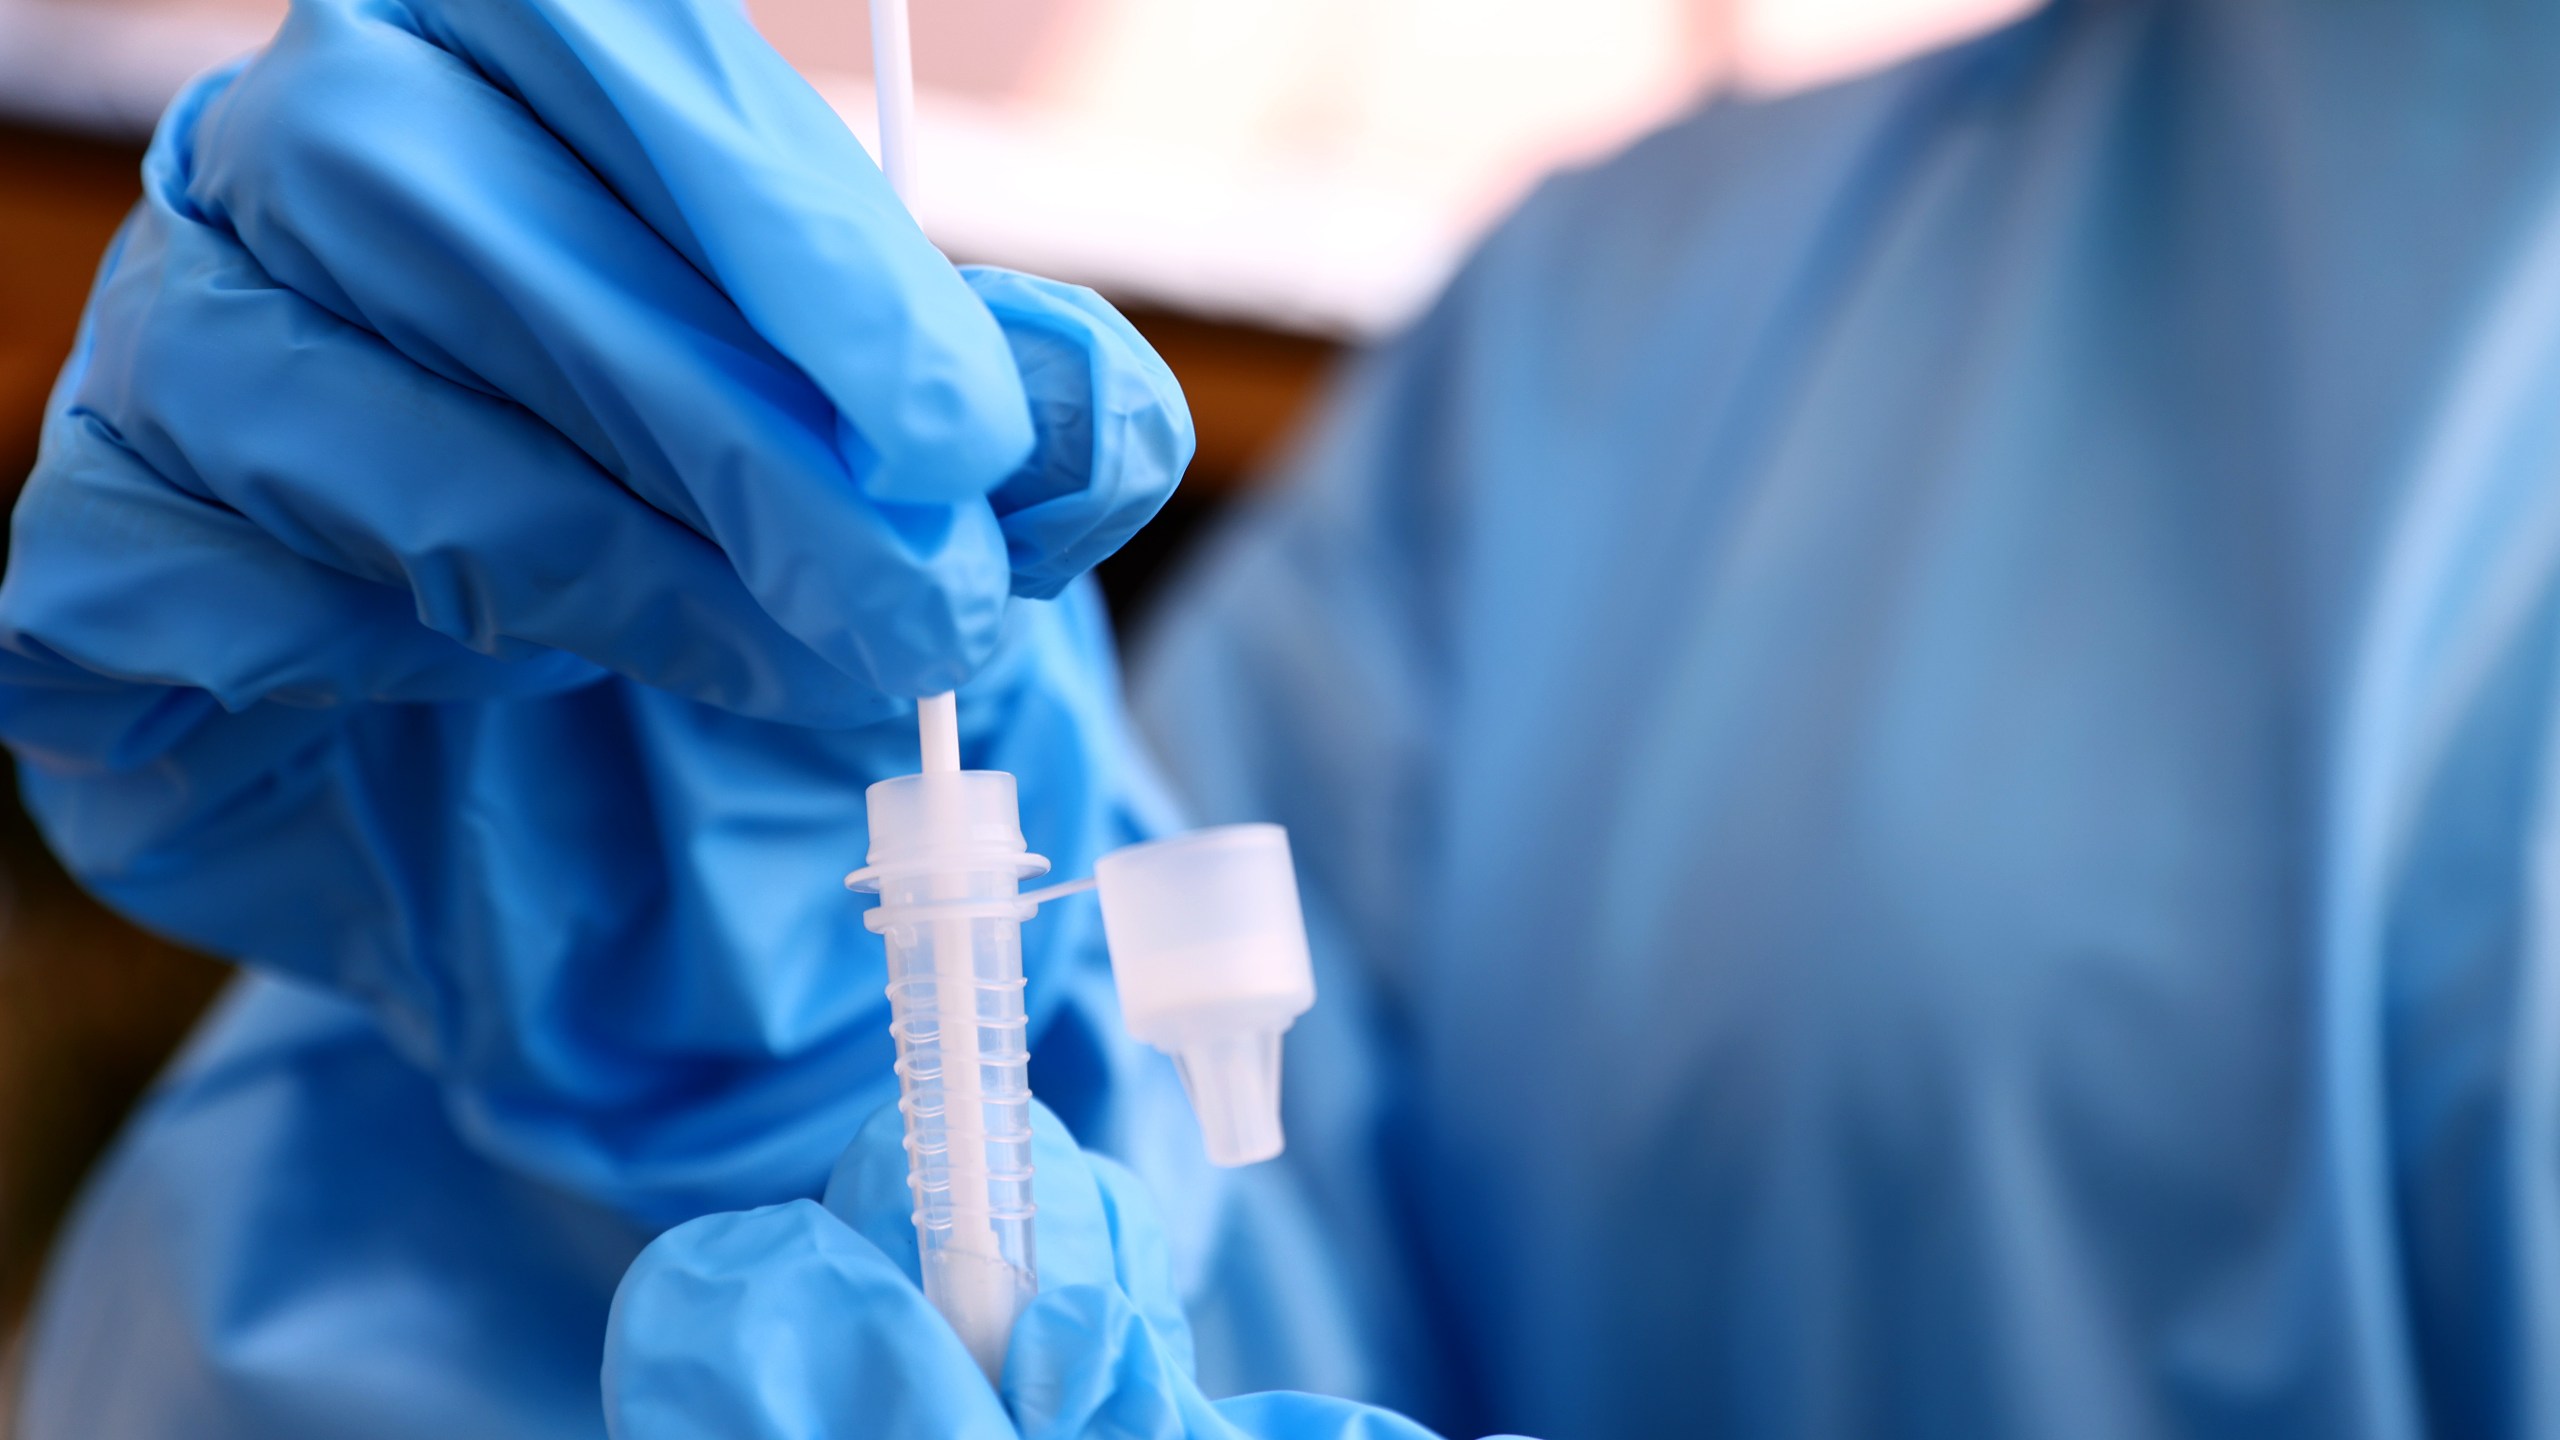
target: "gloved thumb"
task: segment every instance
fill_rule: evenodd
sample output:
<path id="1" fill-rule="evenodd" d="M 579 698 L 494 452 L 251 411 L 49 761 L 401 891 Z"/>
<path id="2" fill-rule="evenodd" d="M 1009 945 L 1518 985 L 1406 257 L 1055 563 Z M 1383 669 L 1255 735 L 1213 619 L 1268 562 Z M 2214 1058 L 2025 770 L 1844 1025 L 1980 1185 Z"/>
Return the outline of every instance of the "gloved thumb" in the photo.
<path id="1" fill-rule="evenodd" d="M 804 1200 L 753 1211 L 708 1215 L 666 1232 L 641 1253 L 617 1291 L 608 1323 L 602 1381 L 608 1430 L 615 1440 L 802 1440 L 815 1433 L 884 1433 L 952 1440 L 1013 1440 L 1015 1428 L 966 1351 L 884 1254 L 818 1206 Z"/>
<path id="2" fill-rule="evenodd" d="M 635 5 L 616 0 L 442 0 L 412 7 L 422 29 L 497 81 L 556 134 L 671 246 L 714 282 L 752 326 L 830 399 L 842 420 L 839 443 L 871 498 L 914 505 L 975 503 L 1020 466 L 1033 447 L 1032 420 L 1000 327 L 916 225 L 841 119 L 756 30 L 742 5 L 720 0 Z"/>
<path id="3" fill-rule="evenodd" d="M 1195 431 L 1180 388 L 1170 369 L 1129 322 L 1091 290 L 979 266 L 962 273 L 1002 326 L 1031 404 L 1037 440 L 1030 460 L 988 496 L 1005 535 L 1014 595 L 1050 598 L 1117 549 L 1165 505 L 1193 455 Z"/>

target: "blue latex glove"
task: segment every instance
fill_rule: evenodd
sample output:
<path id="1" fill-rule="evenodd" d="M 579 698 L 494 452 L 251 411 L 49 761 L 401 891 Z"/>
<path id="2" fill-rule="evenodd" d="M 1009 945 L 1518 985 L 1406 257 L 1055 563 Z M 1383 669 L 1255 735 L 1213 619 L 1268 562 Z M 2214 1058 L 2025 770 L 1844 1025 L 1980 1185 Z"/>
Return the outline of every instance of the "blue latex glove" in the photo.
<path id="1" fill-rule="evenodd" d="M 271 50 L 179 99 L 146 161 L 146 196 L 110 256 L 16 519 L 0 618 L 0 731 L 22 759 L 24 795 L 82 881 L 146 925 L 365 1000 L 406 1054 L 440 1074 L 465 1135 L 510 1164 L 658 1219 L 808 1191 L 888 1077 L 875 948 L 834 880 L 862 856 L 861 786 L 915 765 L 907 696 L 968 681 L 971 760 L 1017 771 L 1034 842 L 1068 867 L 1135 832 L 1105 631 L 1087 596 L 1045 604 L 1153 513 L 1188 459 L 1191 431 L 1171 376 L 1130 328 L 1091 294 L 995 271 L 954 272 L 915 229 L 841 123 L 726 4 L 318 4 L 298 5 Z M 1064 983 L 1041 956 L 1090 949 L 1072 917 L 1033 955 L 1035 1013 Z"/>
<path id="2" fill-rule="evenodd" d="M 952 688 L 992 653 L 1008 593 L 1052 596 L 1151 516 L 1189 455 L 1190 431 L 1170 375 L 1128 326 L 1090 294 L 999 272 L 956 273 L 923 239 L 839 120 L 726 5 L 370 5 L 326 0 L 298 7 L 268 53 L 180 98 L 147 164 L 147 195 L 111 258 L 45 461 L 21 509 L 5 615 L 19 651 L 40 645 L 102 674 L 203 687 L 234 709 L 265 699 L 431 698 L 557 687 L 608 670 L 744 713 L 842 724 L 879 717 L 896 697 Z M 104 623 L 130 581 L 150 580 L 170 601 L 144 625 Z M 263 600 L 302 620 L 241 631 L 245 607 Z"/>
<path id="3" fill-rule="evenodd" d="M 604 1370 L 608 1426 L 616 1440 L 816 1440 L 965 1440 L 1068 1440 L 1088 1436 L 1128 1440 L 1430 1440 L 1431 1432 L 1398 1414 L 1345 1401 L 1298 1393 L 1265 1393 L 1211 1403 L 1194 1382 L 1191 1334 L 1176 1293 L 1162 1232 L 1137 1178 L 1110 1159 L 1084 1152 L 1046 1108 L 1034 1109 L 1041 1292 L 1017 1322 L 999 1393 L 922 1295 L 898 1111 L 889 1106 L 873 1117 L 840 1161 L 822 1207 L 809 1201 L 701 1218 L 664 1234 L 633 1263 L 613 1303 Z"/>

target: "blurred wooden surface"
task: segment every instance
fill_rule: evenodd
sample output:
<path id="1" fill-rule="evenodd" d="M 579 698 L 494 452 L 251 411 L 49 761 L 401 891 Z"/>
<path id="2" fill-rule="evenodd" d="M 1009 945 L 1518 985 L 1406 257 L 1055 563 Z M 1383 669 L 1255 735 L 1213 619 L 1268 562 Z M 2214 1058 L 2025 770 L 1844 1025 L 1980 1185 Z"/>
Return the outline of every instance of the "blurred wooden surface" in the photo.
<path id="1" fill-rule="evenodd" d="M 227 972 L 218 964 L 136 931 L 79 892 L 45 853 L 9 788 L 0 798 L 0 1340 L 34 1283 L 42 1250 L 84 1171 Z M 0 126 L 0 499 L 13 498 L 34 458 L 43 402 L 70 343 L 99 256 L 138 192 L 138 150 Z M 1303 412 L 1338 355 L 1333 344 L 1143 311 L 1130 317 L 1166 357 L 1190 398 L 1199 435 L 1198 457 L 1182 493 L 1144 537 L 1109 566 L 1103 579 L 1116 607 L 1139 606 L 1180 545 L 1265 463 Z M 6 1429 L 6 1376 L 0 1376 L 0 1430 Z"/>
<path id="2" fill-rule="evenodd" d="M 7 786 L 0 807 L 0 1336 L 4 1336 L 34 1285 L 44 1247 L 88 1167 L 111 1139 L 125 1115 L 229 972 L 225 966 L 138 931 L 88 897 L 54 863 L 16 803 L 14 786 Z"/>
<path id="3" fill-rule="evenodd" d="M 0 471 L 12 493 L 33 460 L 43 399 L 70 343 L 99 255 L 139 193 L 137 149 L 0 127 Z"/>
<path id="4" fill-rule="evenodd" d="M 0 799 L 0 1336 L 5 1336 L 35 1281 L 44 1246 L 84 1172 L 227 972 L 223 966 L 146 935 L 123 923 L 73 885 L 43 848 L 7 785 Z M 0 127 L 0 483 L 12 497 L 35 455 L 43 402 L 70 343 L 99 256 L 138 193 L 138 149 Z"/>
<path id="5" fill-rule="evenodd" d="M 1186 484 L 1204 490 L 1228 491 L 1251 480 L 1287 440 L 1339 357 L 1341 349 L 1331 342 L 1241 328 L 1154 310 L 1133 310 L 1128 315 L 1180 379 L 1198 431 L 1198 452 Z"/>

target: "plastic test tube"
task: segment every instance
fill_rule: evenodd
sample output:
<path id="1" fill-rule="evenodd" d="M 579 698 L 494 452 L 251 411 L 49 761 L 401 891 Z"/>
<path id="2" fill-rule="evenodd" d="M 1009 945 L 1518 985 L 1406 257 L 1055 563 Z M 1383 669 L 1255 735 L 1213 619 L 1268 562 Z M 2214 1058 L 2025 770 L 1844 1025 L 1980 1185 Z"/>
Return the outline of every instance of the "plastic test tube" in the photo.
<path id="1" fill-rule="evenodd" d="M 1027 852 L 1019 828 L 1014 778 L 1004 772 L 959 770 L 951 697 L 944 694 L 919 705 L 925 770 L 874 784 L 866 794 L 871 834 L 870 863 L 847 882 L 881 897 L 864 922 L 884 939 L 909 1173 L 924 1289 L 991 1380 L 999 1379 L 1013 1321 L 1036 1292 L 1030 1122 L 1020 926 L 1035 906 L 1019 894 L 1019 881 L 1046 871 L 1047 861 Z"/>

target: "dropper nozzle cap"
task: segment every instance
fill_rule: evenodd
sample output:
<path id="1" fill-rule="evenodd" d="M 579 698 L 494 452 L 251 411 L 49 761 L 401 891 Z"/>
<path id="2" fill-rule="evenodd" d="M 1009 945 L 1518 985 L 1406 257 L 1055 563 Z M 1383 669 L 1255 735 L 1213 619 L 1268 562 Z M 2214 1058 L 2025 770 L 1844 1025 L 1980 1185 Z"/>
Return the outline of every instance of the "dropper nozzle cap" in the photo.
<path id="1" fill-rule="evenodd" d="M 1223 1167 L 1237 1167 L 1275 1158 L 1285 1148 L 1280 1113 L 1281 1030 L 1269 1029 L 1216 1035 L 1181 1045 L 1173 1052 L 1178 1070 L 1200 1126 L 1210 1162 Z"/>
<path id="2" fill-rule="evenodd" d="M 1285 830 L 1274 824 L 1211 828 L 1114 851 L 1097 862 L 1096 881 L 1123 1018 L 1131 1035 L 1174 1057 L 1213 1163 L 1233 1167 L 1271 1158 L 1281 1152 L 1280 1083 L 1282 1035 L 1315 998 L 1309 950 Z"/>

